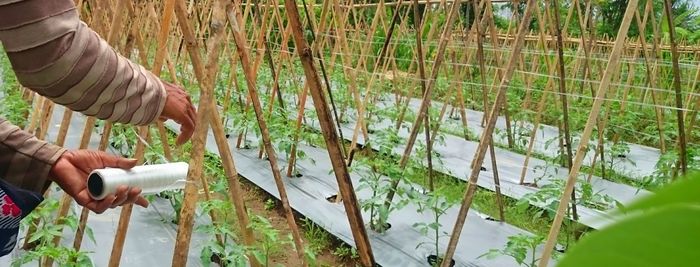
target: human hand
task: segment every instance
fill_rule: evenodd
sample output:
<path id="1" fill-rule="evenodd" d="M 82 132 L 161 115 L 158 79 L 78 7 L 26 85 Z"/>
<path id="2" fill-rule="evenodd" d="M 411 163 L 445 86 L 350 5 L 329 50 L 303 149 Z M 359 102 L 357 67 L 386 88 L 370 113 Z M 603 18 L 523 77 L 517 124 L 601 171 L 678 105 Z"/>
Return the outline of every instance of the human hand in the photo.
<path id="1" fill-rule="evenodd" d="M 134 159 L 126 159 L 111 155 L 101 151 L 83 150 L 65 152 L 58 160 L 50 171 L 50 179 L 55 182 L 69 195 L 75 199 L 77 203 L 96 213 L 100 214 L 109 208 L 114 208 L 121 205 L 134 203 L 143 207 L 147 207 L 149 203 L 146 199 L 139 195 L 142 193 L 140 188 L 129 188 L 123 185 L 117 188 L 116 194 L 107 195 L 103 200 L 95 200 L 90 197 L 88 192 L 87 183 L 88 176 L 93 170 L 108 167 L 127 169 L 134 167 L 138 162 Z"/>
<path id="2" fill-rule="evenodd" d="M 163 81 L 164 86 L 167 93 L 166 103 L 161 115 L 161 119 L 164 120 L 171 119 L 181 125 L 180 134 L 177 138 L 176 143 L 177 145 L 181 145 L 188 141 L 193 134 L 196 123 L 196 111 L 188 94 L 179 86 Z"/>

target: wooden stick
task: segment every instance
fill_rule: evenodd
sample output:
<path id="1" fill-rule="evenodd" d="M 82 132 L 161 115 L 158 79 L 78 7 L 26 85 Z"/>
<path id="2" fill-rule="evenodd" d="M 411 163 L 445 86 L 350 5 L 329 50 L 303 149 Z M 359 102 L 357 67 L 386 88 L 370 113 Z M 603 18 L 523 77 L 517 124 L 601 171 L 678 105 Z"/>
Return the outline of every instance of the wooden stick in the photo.
<path id="1" fill-rule="evenodd" d="M 673 81 L 673 86 L 675 91 L 675 95 L 678 130 L 679 138 L 678 136 L 679 154 L 679 163 L 682 175 L 687 174 L 687 154 L 686 149 L 685 124 L 683 112 L 683 104 L 680 80 L 679 57 L 677 50 L 677 45 L 675 41 L 675 27 L 669 27 L 669 39 L 671 47 L 673 74 L 674 78 Z M 664 9 L 668 25 L 674 25 L 673 15 L 671 2 L 668 0 L 664 0 Z"/>
<path id="2" fill-rule="evenodd" d="M 451 261 L 454 255 L 468 211 L 471 205 L 476 188 L 478 187 L 477 182 L 486 151 L 487 146 L 491 143 L 492 136 L 499 113 L 499 112 L 505 101 L 505 94 L 509 83 L 514 71 L 518 57 L 524 43 L 524 36 L 527 31 L 530 21 L 531 14 L 536 4 L 536 0 L 529 0 L 518 31 L 509 61 L 502 78 L 498 91 L 495 102 L 489 114 L 489 119 L 482 134 L 479 146 L 475 155 L 476 160 L 469 179 L 469 185 L 464 197 L 460 211 L 451 236 L 441 267 L 449 267 Z"/>
<path id="3" fill-rule="evenodd" d="M 295 126 L 295 131 L 290 151 L 290 157 L 288 162 L 287 175 L 288 177 L 292 177 L 296 163 L 298 142 L 302 131 L 302 125 L 308 93 L 308 85 L 305 81 L 299 97 L 298 111 Z M 330 10 L 331 1 L 325 1 L 324 0 L 318 27 L 317 29 L 318 33 L 322 33 L 325 31 L 326 23 L 326 18 Z M 316 54 L 321 54 L 319 50 L 322 46 L 324 38 L 316 41 L 312 44 L 312 48 Z M 287 45 L 289 36 L 286 30 L 283 39 L 283 44 Z M 289 57 L 290 66 L 294 67 L 291 63 L 291 57 Z M 341 197 L 336 198 L 340 199 Z"/>
<path id="4" fill-rule="evenodd" d="M 483 47 L 483 38 L 481 28 L 479 24 L 481 10 L 476 1 L 473 1 L 473 7 L 475 11 L 475 23 L 474 27 L 477 32 L 477 37 L 476 41 L 477 45 L 477 57 L 479 61 L 481 84 L 482 82 L 482 89 L 484 100 L 484 107 L 488 106 L 488 96 L 486 88 L 486 70 L 484 62 Z M 494 187 L 496 195 L 496 200 L 499 211 L 499 217 L 500 221 L 505 222 L 505 214 L 502 194 L 501 192 L 499 174 L 497 164 L 495 150 L 492 142 L 489 146 L 490 159 L 492 164 L 492 169 L 494 180 Z M 491 116 L 484 109 L 483 116 L 486 117 Z M 465 116 L 464 111 L 462 116 Z M 467 121 L 464 117 L 463 120 Z M 472 166 L 473 169 L 476 166 Z M 479 169 L 482 166 L 478 166 Z M 466 122 L 464 126 L 466 127 Z"/>
<path id="5" fill-rule="evenodd" d="M 199 180 L 202 175 L 204 155 L 208 129 L 210 122 L 211 110 L 214 106 L 213 95 L 214 78 L 218 68 L 218 59 L 222 41 L 225 34 L 225 11 L 233 7 L 224 0 L 214 2 L 217 8 L 213 8 L 213 14 L 211 19 L 210 34 L 207 50 L 209 51 L 206 68 L 209 72 L 206 77 L 202 74 L 197 75 L 201 87 L 200 100 L 197 117 L 198 122 L 192 140 L 193 147 L 190 155 L 191 159 L 188 173 L 187 184 L 184 191 L 184 196 L 172 264 L 174 266 L 185 266 L 187 262 L 195 210 L 198 197 L 198 188 Z M 203 69 L 203 64 L 194 32 L 189 23 L 184 0 L 177 0 L 175 4 L 175 14 L 177 18 L 193 65 Z"/>
<path id="6" fill-rule="evenodd" d="M 617 35 L 616 41 L 610 56 L 606 70 L 603 74 L 596 96 L 598 96 L 594 102 L 585 127 L 581 137 L 579 146 L 577 150 L 576 157 L 570 170 L 564 190 L 551 228 L 541 257 L 538 266 L 541 267 L 546 267 L 551 257 L 552 251 L 555 246 L 565 211 L 569 205 L 570 195 L 573 192 L 580 168 L 583 162 L 594 124 L 598 116 L 604 100 L 602 96 L 606 95 L 612 76 L 611 70 L 615 69 L 619 63 L 620 58 L 629 27 L 639 0 L 630 0 Z"/>
<path id="7" fill-rule="evenodd" d="M 399 164 L 402 168 L 406 166 L 414 145 L 419 130 L 427 114 L 429 106 L 429 101 L 443 60 L 446 48 L 450 38 L 454 22 L 458 15 L 458 11 L 460 4 L 460 0 L 455 0 L 452 7 L 450 9 L 445 26 L 441 34 L 436 55 L 436 59 L 433 65 L 430 79 L 427 82 L 426 87 L 416 120 L 413 124 L 404 152 Z M 396 190 L 398 188 L 399 180 L 392 180 L 391 189 L 387 195 L 384 205 L 386 209 L 390 206 Z"/>
<path id="8" fill-rule="evenodd" d="M 374 265 L 374 259 L 357 200 L 342 153 L 335 126 L 332 122 L 332 118 L 327 104 L 326 99 L 323 95 L 321 83 L 315 68 L 313 61 L 313 54 L 304 37 L 298 9 L 294 0 L 285 0 L 286 11 L 292 30 L 298 54 L 302 62 L 306 78 L 313 100 L 324 138 L 338 184 L 350 225 L 362 265 L 368 267 Z"/>
<path id="9" fill-rule="evenodd" d="M 249 55 L 246 46 L 247 41 L 237 18 L 241 17 L 240 11 L 234 13 L 234 11 L 228 11 L 228 20 L 230 24 L 238 55 L 245 74 L 248 87 L 248 91 L 261 134 L 270 165 L 285 213 L 286 219 L 294 240 L 297 255 L 304 266 L 309 266 L 303 252 L 305 249 L 290 205 L 288 199 L 284 183 L 281 176 L 277 161 L 277 157 L 271 140 L 258 94 L 256 82 L 252 72 Z"/>
<path id="10" fill-rule="evenodd" d="M 555 11 L 554 14 L 554 24 L 556 28 L 559 74 L 559 89 L 562 106 L 563 114 L 562 122 L 564 130 L 564 144 L 566 152 L 566 167 L 569 168 L 572 166 L 573 155 L 572 154 L 572 143 L 569 124 L 568 109 L 566 84 L 565 67 L 563 48 L 563 40 L 562 31 L 560 27 L 559 8 L 558 0 L 552 0 L 553 7 Z M 576 200 L 575 191 L 572 191 L 571 195 L 571 199 L 573 203 L 572 208 L 572 215 L 574 220 L 578 220 L 578 215 L 576 205 Z M 602 134 L 602 129 L 598 129 Z"/>

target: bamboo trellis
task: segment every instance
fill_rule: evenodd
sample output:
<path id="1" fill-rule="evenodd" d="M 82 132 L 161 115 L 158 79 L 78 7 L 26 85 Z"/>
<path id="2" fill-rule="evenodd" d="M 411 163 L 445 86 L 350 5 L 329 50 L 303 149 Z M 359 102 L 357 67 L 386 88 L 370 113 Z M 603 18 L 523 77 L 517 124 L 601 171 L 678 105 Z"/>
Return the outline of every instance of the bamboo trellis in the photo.
<path id="1" fill-rule="evenodd" d="M 342 202 L 362 266 L 375 265 L 375 255 L 383 251 L 373 251 L 349 168 L 360 147 L 360 136 L 365 144 L 374 140 L 371 123 L 383 118 L 373 109 L 383 104 L 397 109 L 391 125 L 394 133 L 409 125 L 410 129 L 397 165 L 404 170 L 415 157 L 415 143 L 426 142 L 427 188 L 434 190 L 433 160 L 435 140 L 450 124 L 448 119 L 459 117 L 460 137 L 475 142 L 468 129 L 479 124 L 483 127 L 476 151 L 465 151 L 474 155 L 467 183 L 457 219 L 441 266 L 448 266 L 456 251 L 459 239 L 474 197 L 487 150 L 490 157 L 500 221 L 505 221 L 504 201 L 496 145 L 519 150 L 524 156 L 519 177 L 511 177 L 523 186 L 537 187 L 537 183 L 526 181 L 541 126 L 549 123 L 558 130 L 557 148 L 562 158 L 560 164 L 568 169 L 568 177 L 538 266 L 547 266 L 564 219 L 578 220 L 575 188 L 583 167 L 600 168 L 604 179 L 614 171 L 606 167 L 610 147 L 625 141 L 625 133 L 616 129 L 615 121 L 637 107 L 654 115 L 641 119 L 654 127 L 655 140 L 646 143 L 664 152 L 678 148 L 680 153 L 674 174 L 688 172 L 687 143 L 696 138 L 697 109 L 700 105 L 698 47 L 680 43 L 672 30 L 664 41 L 652 2 L 630 0 L 616 38 L 601 37 L 595 33 L 596 7 L 590 0 L 575 0 L 561 7 L 559 1 L 527 1 L 524 11 L 513 10 L 506 30 L 497 28 L 495 3 L 510 2 L 489 0 L 395 1 L 351 1 L 325 0 L 309 4 L 286 0 L 283 5 L 273 1 L 175 0 L 141 3 L 90 0 L 77 2 L 82 18 L 125 56 L 136 58 L 160 77 L 163 67 L 177 84 L 196 80 L 198 100 L 198 122 L 192 141 L 190 167 L 171 265 L 186 267 L 196 208 L 201 194 L 207 200 L 212 198 L 203 166 L 208 130 L 213 133 L 229 187 L 226 197 L 233 203 L 244 246 L 254 246 L 256 237 L 251 227 L 227 130 L 230 112 L 253 112 L 260 135 L 259 158 L 266 155 L 292 237 L 297 256 L 305 267 L 310 264 L 304 256 L 305 247 L 281 172 L 286 168 L 287 179 L 305 179 L 294 175 L 300 139 L 306 131 L 317 130 L 323 137 L 339 192 L 336 202 Z M 33 106 L 25 128 L 44 140 L 49 132 L 54 103 L 26 91 L 25 96 Z M 175 152 L 168 143 L 169 132 L 161 121 L 152 128 L 159 133 L 151 138 L 151 127 L 139 127 L 134 156 L 142 162 L 153 138 L 161 140 L 164 159 L 173 160 Z M 277 118 L 285 121 L 285 127 L 294 128 L 287 166 L 278 161 L 276 142 L 267 124 Z M 119 266 L 126 241 L 132 206 L 123 206 L 108 266 Z M 64 144 L 73 113 L 65 110 L 55 143 Z M 87 148 L 98 120 L 86 119 L 79 148 Z M 83 208 L 73 246 L 80 249 L 89 212 Z M 98 150 L 107 150 L 113 125 L 105 122 Z M 383 203 L 389 209 L 401 180 L 393 180 Z M 63 196 L 57 220 L 69 214 L 71 197 Z M 631 24 L 641 32 L 653 32 L 652 38 L 627 36 Z M 237 133 L 236 150 L 245 143 L 249 128 Z M 595 143 L 591 163 L 583 163 L 593 138 Z M 580 112 L 588 112 L 587 121 L 575 123 L 572 117 Z M 458 11 L 465 6 L 475 12 L 471 21 Z M 310 94 L 316 117 L 305 114 Z M 521 98 L 519 110 L 513 110 L 511 93 Z M 503 138 L 496 138 L 499 119 L 505 124 Z M 665 20 L 671 19 L 669 0 L 664 1 Z M 347 90 L 341 92 L 335 77 L 347 82 Z M 481 112 L 481 117 L 468 121 L 470 111 Z M 261 266 L 251 253 L 248 257 L 252 266 Z M 270 72 L 271 80 L 261 82 L 264 71 Z M 410 103 L 415 96 L 421 102 L 416 109 Z M 223 223 L 212 211 L 212 224 Z M 394 97 L 391 101 L 380 100 L 383 93 Z M 42 266 L 52 266 L 52 260 L 45 259 Z M 672 83 L 663 84 L 664 77 L 672 77 Z M 389 83 L 394 87 L 388 91 L 381 87 Z M 400 56 L 408 46 L 410 56 Z M 354 119 L 347 127 L 340 121 Z M 679 135 L 668 137 L 675 127 Z M 572 27 L 578 27 L 580 33 L 569 32 Z M 425 132 L 424 140 L 419 140 L 420 130 Z M 353 133 L 343 137 L 343 128 Z M 315 121 L 319 129 L 309 129 Z M 562 112 L 557 117 L 547 112 Z M 371 11 L 375 17 L 364 18 Z M 595 174 L 589 170 L 588 181 Z M 229 72 L 220 71 L 225 64 Z"/>

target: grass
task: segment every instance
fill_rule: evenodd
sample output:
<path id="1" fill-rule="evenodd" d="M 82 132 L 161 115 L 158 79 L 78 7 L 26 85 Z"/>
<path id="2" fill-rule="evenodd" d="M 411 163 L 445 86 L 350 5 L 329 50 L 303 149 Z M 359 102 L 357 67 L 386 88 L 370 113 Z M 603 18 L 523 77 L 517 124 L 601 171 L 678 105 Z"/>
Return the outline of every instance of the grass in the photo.
<path id="1" fill-rule="evenodd" d="M 0 100 L 0 117 L 6 119 L 13 124 L 18 126 L 23 129 L 27 121 L 26 119 L 31 107 L 27 101 L 23 99 L 19 84 L 12 70 L 11 65 L 7 56 L 2 48 L 0 48 L 0 73 L 2 73 L 2 77 L 0 77 L 0 90 L 3 96 Z"/>
<path id="2" fill-rule="evenodd" d="M 505 222 L 516 227 L 520 228 L 541 236 L 547 236 L 552 220 L 547 217 L 539 217 L 534 215 L 542 209 L 535 207 L 531 207 L 524 211 L 516 207 L 518 200 L 506 196 L 502 196 L 503 201 Z M 445 193 L 445 198 L 462 200 L 468 186 L 466 182 L 441 173 L 435 172 L 434 177 L 435 187 Z M 473 199 L 472 208 L 481 213 L 485 214 L 494 219 L 499 220 L 499 210 L 496 198 L 496 193 L 487 189 L 477 188 Z M 563 244 L 567 243 L 567 233 L 561 232 L 557 240 Z M 413 178 L 410 182 L 426 187 L 424 179 L 417 179 Z M 584 227 L 579 225 L 577 228 Z"/>
<path id="3" fill-rule="evenodd" d="M 305 239 L 308 243 L 309 248 L 316 254 L 318 254 L 324 250 L 330 247 L 332 242 L 331 235 L 320 226 L 316 224 L 308 218 L 303 218 L 301 221 L 301 226 Z"/>

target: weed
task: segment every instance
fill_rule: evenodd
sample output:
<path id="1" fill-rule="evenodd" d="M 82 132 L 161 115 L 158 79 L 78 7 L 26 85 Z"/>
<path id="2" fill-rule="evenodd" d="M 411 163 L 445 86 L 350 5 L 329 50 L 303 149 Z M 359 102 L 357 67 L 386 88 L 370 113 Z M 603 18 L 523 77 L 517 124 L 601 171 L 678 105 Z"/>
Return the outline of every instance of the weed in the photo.
<path id="1" fill-rule="evenodd" d="M 356 249 L 345 244 L 341 244 L 341 245 L 337 247 L 333 250 L 332 254 L 338 257 L 345 259 L 357 259 L 360 257 L 359 256 Z"/>
<path id="2" fill-rule="evenodd" d="M 304 236 L 308 243 L 308 253 L 318 254 L 319 253 L 331 245 L 331 239 L 330 234 L 321 227 L 316 224 L 312 221 L 306 218 L 301 220 L 304 231 Z"/>
<path id="3" fill-rule="evenodd" d="M 270 198 L 266 200 L 264 206 L 265 210 L 269 210 L 267 211 L 273 210 L 276 206 L 276 201 Z"/>

